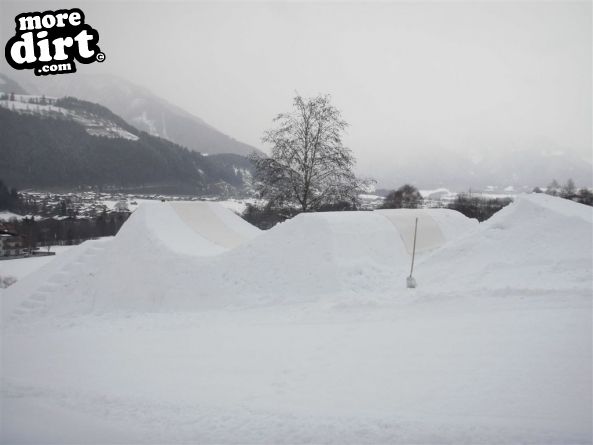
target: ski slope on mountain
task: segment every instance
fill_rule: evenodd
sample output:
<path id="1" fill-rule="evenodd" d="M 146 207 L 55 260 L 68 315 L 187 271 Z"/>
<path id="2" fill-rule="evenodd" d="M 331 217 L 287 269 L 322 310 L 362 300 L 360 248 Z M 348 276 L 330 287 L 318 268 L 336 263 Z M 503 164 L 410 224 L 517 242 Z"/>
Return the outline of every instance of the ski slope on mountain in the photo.
<path id="1" fill-rule="evenodd" d="M 0 441 L 4 443 L 138 443 L 147 444 L 170 443 L 345 443 L 556 444 L 592 442 L 592 229 L 591 208 L 557 198 L 525 195 L 481 225 L 455 212 L 440 209 L 302 214 L 266 232 L 258 231 L 233 214 L 211 203 L 154 203 L 139 207 L 115 238 L 85 243 L 65 253 L 5 291 L 3 297 Z M 404 288 L 410 260 L 409 248 L 414 219 L 418 218 L 417 289 Z"/>

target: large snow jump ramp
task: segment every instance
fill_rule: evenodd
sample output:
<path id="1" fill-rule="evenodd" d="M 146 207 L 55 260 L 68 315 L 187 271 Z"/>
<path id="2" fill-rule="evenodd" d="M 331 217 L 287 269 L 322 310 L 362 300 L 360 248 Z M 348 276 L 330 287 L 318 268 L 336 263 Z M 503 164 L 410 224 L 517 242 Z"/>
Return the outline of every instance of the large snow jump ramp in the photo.
<path id="1" fill-rule="evenodd" d="M 139 310 L 153 305 L 170 290 L 176 292 L 179 285 L 179 275 L 193 277 L 186 279 L 186 291 L 194 296 L 195 276 L 201 260 L 224 253 L 257 236 L 261 231 L 218 203 L 193 201 L 189 202 L 152 202 L 142 204 L 130 217 L 115 237 L 86 242 L 57 257 L 34 273 L 19 281 L 4 292 L 0 304 L 3 319 L 10 318 L 20 319 L 49 314 L 83 313 L 100 309 L 106 310 L 124 307 Z M 143 299 L 151 299 L 152 305 L 147 305 Z"/>

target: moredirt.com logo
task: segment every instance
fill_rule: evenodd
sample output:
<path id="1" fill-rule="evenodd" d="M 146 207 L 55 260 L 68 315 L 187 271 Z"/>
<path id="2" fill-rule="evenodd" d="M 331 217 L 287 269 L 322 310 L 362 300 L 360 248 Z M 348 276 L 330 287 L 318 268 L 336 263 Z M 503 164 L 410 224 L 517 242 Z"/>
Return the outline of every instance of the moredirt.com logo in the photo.
<path id="1" fill-rule="evenodd" d="M 105 54 L 101 52 L 98 46 L 99 36 L 98 32 L 85 22 L 84 14 L 80 9 L 76 9 L 26 13 L 20 14 L 15 18 L 16 26 L 16 35 L 8 41 L 5 50 L 5 55 L 8 62 L 14 69 L 32 69 L 37 76 L 52 74 L 62 74 L 76 72 L 75 60 L 86 65 L 96 61 L 101 62 L 105 61 Z"/>

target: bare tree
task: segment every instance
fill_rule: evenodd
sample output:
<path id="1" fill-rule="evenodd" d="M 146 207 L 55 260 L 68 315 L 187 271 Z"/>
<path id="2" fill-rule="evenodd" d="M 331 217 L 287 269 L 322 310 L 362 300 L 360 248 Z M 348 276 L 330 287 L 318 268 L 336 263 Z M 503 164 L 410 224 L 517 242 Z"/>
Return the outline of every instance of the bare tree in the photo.
<path id="1" fill-rule="evenodd" d="M 561 196 L 566 197 L 570 197 L 574 195 L 575 195 L 577 189 L 575 184 L 571 177 L 562 187 L 561 192 Z"/>
<path id="2" fill-rule="evenodd" d="M 547 186 L 546 192 L 547 194 L 555 196 L 559 194 L 560 189 L 560 185 L 556 179 L 552 179 L 554 180 Z"/>
<path id="3" fill-rule="evenodd" d="M 292 112 L 280 114 L 273 121 L 278 125 L 264 134 L 263 142 L 272 144 L 271 158 L 253 153 L 251 159 L 255 166 L 255 181 L 257 189 L 263 197 L 277 204 L 290 204 L 299 206 L 303 212 L 315 210 L 323 205 L 344 202 L 357 203 L 359 190 L 363 183 L 357 179 L 352 170 L 356 162 L 350 150 L 342 144 L 342 135 L 348 125 L 341 117 L 339 110 L 330 104 L 330 95 L 321 95 L 314 98 L 304 99 L 298 94 L 294 99 Z"/>

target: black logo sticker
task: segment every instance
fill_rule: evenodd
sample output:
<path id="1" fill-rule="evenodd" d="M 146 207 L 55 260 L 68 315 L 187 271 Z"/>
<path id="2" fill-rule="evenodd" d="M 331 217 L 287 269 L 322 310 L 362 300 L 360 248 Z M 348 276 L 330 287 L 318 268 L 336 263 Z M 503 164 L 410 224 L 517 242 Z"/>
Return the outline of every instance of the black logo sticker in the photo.
<path id="1" fill-rule="evenodd" d="M 75 61 L 85 64 L 105 61 L 105 55 L 98 46 L 99 36 L 98 32 L 85 22 L 84 13 L 79 9 L 75 9 L 26 13 L 20 14 L 15 18 L 16 26 L 16 35 L 7 42 L 5 50 L 6 59 L 12 67 L 19 70 L 26 69 L 32 69 L 37 76 L 70 73 L 76 72 Z"/>

